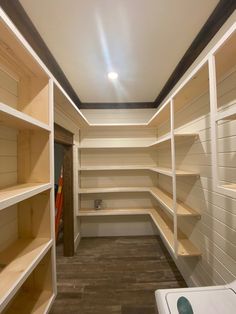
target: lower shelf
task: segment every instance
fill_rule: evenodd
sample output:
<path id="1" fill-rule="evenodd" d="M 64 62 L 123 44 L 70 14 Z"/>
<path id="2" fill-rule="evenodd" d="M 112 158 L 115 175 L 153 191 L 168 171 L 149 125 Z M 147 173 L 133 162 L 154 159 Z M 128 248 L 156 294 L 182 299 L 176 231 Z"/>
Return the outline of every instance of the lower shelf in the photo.
<path id="1" fill-rule="evenodd" d="M 20 239 L 16 240 L 13 244 L 6 249 L 0 253 L 0 283 L 1 281 L 0 290 L 0 313 L 3 309 L 16 293 L 19 288 L 48 251 L 52 245 L 52 240 L 47 239 L 43 238 L 36 238 L 34 239 Z"/>
<path id="2" fill-rule="evenodd" d="M 155 210 L 151 210 L 150 214 L 154 222 L 158 228 L 161 234 L 164 238 L 173 253 L 174 251 L 174 233 L 172 220 L 161 210 L 159 211 Z M 178 256 L 200 256 L 201 254 L 198 248 L 193 245 L 192 243 L 185 235 L 182 231 L 178 230 Z"/>
<path id="3" fill-rule="evenodd" d="M 99 216 L 130 215 L 150 215 L 150 216 L 162 235 L 168 246 L 174 254 L 174 237 L 173 224 L 171 218 L 161 210 L 157 210 L 153 208 L 146 209 L 144 208 L 132 208 L 130 209 L 104 209 L 100 210 L 86 209 L 81 209 L 78 215 L 80 217 L 89 217 L 93 216 L 95 217 Z M 201 254 L 200 252 L 185 235 L 185 234 L 178 229 L 178 256 L 200 256 Z"/>
<path id="4" fill-rule="evenodd" d="M 149 209 L 139 208 L 133 208 L 129 209 L 104 209 L 100 210 L 88 209 L 80 209 L 78 216 L 80 217 L 97 216 L 107 216 L 126 215 L 140 215 L 149 214 Z"/>
<path id="5" fill-rule="evenodd" d="M 7 314 L 14 314 L 18 313 L 23 314 L 41 314 L 46 313 L 52 302 L 54 298 L 51 291 L 36 291 L 32 293 L 32 291 L 28 292 L 24 291 L 21 291 L 15 298 L 11 304 L 11 306 L 2 313 Z"/>
<path id="6" fill-rule="evenodd" d="M 223 188 L 228 189 L 235 191 L 236 191 L 236 184 L 228 184 L 226 185 L 222 185 Z"/>

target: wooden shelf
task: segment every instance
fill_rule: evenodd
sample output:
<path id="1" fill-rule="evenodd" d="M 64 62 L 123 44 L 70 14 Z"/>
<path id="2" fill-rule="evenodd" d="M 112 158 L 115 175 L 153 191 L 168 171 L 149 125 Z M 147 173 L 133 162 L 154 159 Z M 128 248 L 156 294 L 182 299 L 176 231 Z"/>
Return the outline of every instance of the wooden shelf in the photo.
<path id="1" fill-rule="evenodd" d="M 216 121 L 223 120 L 235 120 L 236 118 L 236 100 L 234 100 L 227 105 L 228 108 L 219 110 L 217 114 L 216 115 Z"/>
<path id="2" fill-rule="evenodd" d="M 141 149 L 150 147 L 147 145 L 136 145 L 132 144 L 120 145 L 116 144 L 118 145 L 112 145 L 114 146 L 108 145 L 92 145 L 94 146 L 86 145 L 82 145 L 77 148 L 79 149 L 111 149 Z"/>
<path id="3" fill-rule="evenodd" d="M 106 146 L 108 145 L 100 146 L 96 146 L 82 145 L 77 148 L 80 149 L 133 149 L 154 148 L 162 144 L 170 144 L 171 138 L 170 132 L 164 136 L 160 138 L 154 142 L 150 144 L 144 145 L 133 145 L 133 144 Z M 177 142 L 182 141 L 190 140 L 195 138 L 199 136 L 198 135 L 197 133 L 185 133 L 181 134 L 175 134 L 175 139 Z"/>
<path id="4" fill-rule="evenodd" d="M 175 140 L 177 143 L 182 141 L 191 140 L 199 136 L 198 135 L 197 133 L 179 133 L 174 135 Z M 158 146 L 162 144 L 170 144 L 171 140 L 171 136 L 168 132 L 168 134 L 162 137 L 156 141 L 152 144 L 147 147 L 154 147 Z"/>
<path id="5" fill-rule="evenodd" d="M 80 189 L 79 193 L 82 194 L 86 194 L 107 193 L 112 193 L 133 192 L 150 192 L 152 196 L 160 202 L 168 211 L 171 215 L 174 215 L 173 208 L 173 202 L 172 195 L 164 191 L 157 187 L 120 187 L 116 188 L 88 188 Z M 185 204 L 183 202 L 177 201 L 177 215 L 180 216 L 191 216 L 200 217 L 200 214 L 196 211 Z"/>
<path id="6" fill-rule="evenodd" d="M 84 166 L 79 168 L 79 171 L 101 171 L 118 170 L 151 170 L 151 167 L 155 167 L 155 165 L 151 166 L 147 166 L 139 165 L 135 166 L 132 165 L 128 166 Z"/>
<path id="7" fill-rule="evenodd" d="M 39 121 L 26 114 L 21 112 L 6 105 L 2 103 L 0 103 L 0 120 L 2 125 L 19 129 L 38 130 L 42 129 L 48 131 L 50 131 L 50 127 L 46 124 Z"/>
<path id="8" fill-rule="evenodd" d="M 158 228 L 162 236 L 169 247 L 174 254 L 174 240 L 173 223 L 171 219 L 161 210 L 155 210 L 155 209 L 150 211 L 150 214 L 154 222 Z M 178 237 L 179 235 L 178 244 L 178 256 L 200 256 L 201 254 L 199 250 L 192 243 L 179 229 L 178 231 Z"/>
<path id="9" fill-rule="evenodd" d="M 173 174 L 172 169 L 170 168 L 160 167 L 156 167 L 154 168 L 150 168 L 149 170 L 162 174 L 167 176 L 171 176 L 172 178 Z M 176 170 L 176 176 L 199 176 L 199 173 L 187 171 L 181 170 Z"/>
<path id="10" fill-rule="evenodd" d="M 173 224 L 171 219 L 161 210 L 157 210 L 153 208 L 148 208 L 146 209 L 142 208 L 137 209 L 104 209 L 100 210 L 88 209 L 81 209 L 78 215 L 80 217 L 88 217 L 120 215 L 150 215 L 150 216 L 164 238 L 172 252 L 174 253 L 174 241 Z M 178 230 L 179 241 L 178 248 L 178 256 L 197 256 L 201 255 L 200 251 L 194 246 L 180 230 Z"/>
<path id="11" fill-rule="evenodd" d="M 154 165 L 147 166 L 139 165 L 135 166 L 132 165 L 128 166 L 84 166 L 79 168 L 79 171 L 101 171 L 130 170 L 147 170 L 155 172 L 168 176 L 173 176 L 172 170 L 171 168 L 159 167 L 158 167 Z M 176 170 L 176 176 L 197 176 L 200 174 L 199 173 L 181 170 Z"/>
<path id="12" fill-rule="evenodd" d="M 131 192 L 149 192 L 149 187 L 112 187 L 108 188 L 109 187 L 105 188 L 83 188 L 79 190 L 79 194 L 88 194 L 105 193 L 114 193 Z"/>
<path id="13" fill-rule="evenodd" d="M 129 209 L 103 209 L 99 210 L 91 209 L 80 209 L 79 213 L 78 214 L 79 217 L 98 216 L 106 216 L 125 215 L 140 215 L 149 214 L 149 209 L 139 208 L 131 208 Z"/>
<path id="14" fill-rule="evenodd" d="M 13 186 L 0 190 L 0 210 L 13 205 L 17 203 L 49 189 L 53 186 L 52 185 L 48 183 L 43 183 L 45 184 L 39 183 L 28 183 L 24 184 L 20 184 Z"/>
<path id="15" fill-rule="evenodd" d="M 157 187 L 152 187 L 151 189 L 150 187 L 150 192 L 169 212 L 172 216 L 174 214 L 173 209 L 173 202 L 172 195 L 164 191 Z M 187 206 L 187 205 L 183 203 L 178 201 L 177 204 L 177 215 L 182 216 L 195 216 L 199 217 L 200 215 L 199 213 L 195 211 L 191 208 Z"/>
<path id="16" fill-rule="evenodd" d="M 43 238 L 36 238 L 34 239 L 19 239 L 16 241 L 9 247 L 0 253 L 0 282 L 5 284 L 0 286 L 0 313 L 9 301 L 15 294 L 19 288 L 43 257 L 48 251 L 52 245 L 52 240 L 47 239 Z"/>
<path id="17" fill-rule="evenodd" d="M 223 188 L 232 190 L 236 192 L 236 184 L 226 184 L 228 185 L 224 185 L 220 186 L 223 187 Z"/>
<path id="18" fill-rule="evenodd" d="M 47 291 L 45 290 L 43 291 L 37 291 L 31 292 L 23 291 L 18 294 L 10 305 L 11 306 L 5 310 L 4 314 L 14 314 L 18 313 L 23 314 L 36 314 L 47 313 L 48 309 L 54 298 L 51 291 Z"/>

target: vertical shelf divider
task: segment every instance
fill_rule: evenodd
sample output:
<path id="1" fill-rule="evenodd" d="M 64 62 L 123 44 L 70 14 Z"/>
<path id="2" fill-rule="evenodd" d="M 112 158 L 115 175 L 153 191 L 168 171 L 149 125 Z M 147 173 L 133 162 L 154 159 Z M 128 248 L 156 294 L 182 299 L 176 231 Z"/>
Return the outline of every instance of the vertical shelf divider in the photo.
<path id="1" fill-rule="evenodd" d="M 170 113 L 171 133 L 171 153 L 172 173 L 172 186 L 173 204 L 173 208 L 174 216 L 173 214 L 174 228 L 174 253 L 177 258 L 178 254 L 178 236 L 177 219 L 177 215 L 176 196 L 176 173 L 175 154 L 175 146 L 174 127 L 174 102 L 172 97 L 170 104 Z"/>
<path id="2" fill-rule="evenodd" d="M 217 129 L 216 125 L 217 107 L 217 99 L 216 78 L 215 56 L 211 54 L 209 57 L 208 61 L 209 67 L 209 80 L 210 102 L 210 108 L 211 130 L 211 139 L 212 161 L 212 168 L 213 186 L 214 190 L 217 190 L 217 187 L 219 183 L 218 171 L 217 168 L 218 163 L 217 144 Z"/>

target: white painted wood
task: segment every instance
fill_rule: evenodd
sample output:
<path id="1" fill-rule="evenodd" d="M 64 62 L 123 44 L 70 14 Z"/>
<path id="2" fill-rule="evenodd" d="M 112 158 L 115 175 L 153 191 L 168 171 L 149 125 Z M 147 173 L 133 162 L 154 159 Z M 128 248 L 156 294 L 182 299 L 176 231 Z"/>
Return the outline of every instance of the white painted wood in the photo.
<path id="1" fill-rule="evenodd" d="M 0 311 L 8 304 L 10 300 L 15 294 L 19 288 L 25 280 L 30 272 L 34 269 L 43 257 L 48 251 L 52 245 L 52 241 L 45 239 L 32 239 L 30 240 L 19 240 L 7 249 L 0 254 L 1 265 L 6 265 L 3 269 L 0 274 L 1 282 L 4 282 L 4 286 L 1 287 L 0 294 Z M 17 254 L 17 257 L 14 256 Z"/>
<path id="2" fill-rule="evenodd" d="M 41 129 L 49 131 L 50 129 L 47 125 L 31 117 L 26 114 L 20 112 L 2 103 L 0 103 L 0 115 L 1 123 L 9 127 L 13 127 L 19 129 L 28 129 L 32 130 L 33 129 L 37 129 L 35 130 Z"/>
<path id="3" fill-rule="evenodd" d="M 177 258 L 178 255 L 179 244 L 178 241 L 178 227 L 177 206 L 176 185 L 176 171 L 175 150 L 175 127 L 174 106 L 174 101 L 175 100 L 171 99 L 170 108 L 171 132 L 171 154 L 172 170 L 173 174 L 172 179 L 172 198 L 173 224 L 173 247 L 174 253 Z"/>

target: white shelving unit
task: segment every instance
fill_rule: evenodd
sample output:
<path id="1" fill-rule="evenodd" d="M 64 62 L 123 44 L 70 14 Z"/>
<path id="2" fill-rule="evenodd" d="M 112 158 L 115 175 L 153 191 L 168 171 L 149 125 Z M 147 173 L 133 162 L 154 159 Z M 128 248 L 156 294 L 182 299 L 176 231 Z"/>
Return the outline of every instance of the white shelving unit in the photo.
<path id="1" fill-rule="evenodd" d="M 1 9 L 0 12 L 1 56 L 0 69 L 1 78 L 0 89 L 0 118 L 1 122 L 0 131 L 0 218 L 5 224 L 1 225 L 0 236 L 0 313 L 44 313 L 48 312 L 56 294 L 55 273 L 54 221 L 53 162 L 53 105 L 52 101 L 53 85 L 47 70 Z M 8 217 L 16 222 L 11 224 Z"/>
<path id="2" fill-rule="evenodd" d="M 236 37 L 235 24 L 228 33 L 224 37 L 215 48 L 209 60 L 210 68 L 209 70 L 211 91 L 211 114 L 212 148 L 213 175 L 214 189 L 220 193 L 224 194 L 231 197 L 236 197 L 236 177 L 221 172 L 221 167 L 229 167 L 229 174 L 233 173 L 233 167 L 224 162 L 225 163 L 220 163 L 220 154 L 222 153 L 221 144 L 222 138 L 227 136 L 229 139 L 231 147 L 233 147 L 233 145 L 230 132 L 228 135 L 228 129 L 233 130 L 233 125 L 236 121 L 236 57 L 235 59 L 236 51 Z M 228 154 L 233 154 L 234 152 L 230 148 L 228 143 L 226 149 Z"/>
<path id="3" fill-rule="evenodd" d="M 80 198 L 80 204 L 79 217 L 103 216 L 128 215 L 149 215 L 159 230 L 170 250 L 177 256 L 199 256 L 201 253 L 182 231 L 177 227 L 177 217 L 199 219 L 201 215 L 198 211 L 192 208 L 174 196 L 176 188 L 175 178 L 189 177 L 198 178 L 200 174 L 195 171 L 179 169 L 175 169 L 175 163 L 172 162 L 171 151 L 175 154 L 175 145 L 183 145 L 187 146 L 198 140 L 198 133 L 175 132 L 174 125 L 174 117 L 171 116 L 171 110 L 170 102 L 167 102 L 159 113 L 150 122 L 151 126 L 150 133 L 152 138 L 152 130 L 154 129 L 156 140 L 138 141 L 136 138 L 128 140 L 130 132 L 131 136 L 136 136 L 134 127 L 132 124 L 132 133 L 126 125 L 125 142 L 119 130 L 110 126 L 107 132 L 112 139 L 111 132 L 116 137 L 116 141 L 106 141 L 105 146 L 103 141 L 104 133 L 99 134 L 100 130 L 98 126 L 90 135 L 87 130 L 83 136 L 83 128 L 81 144 L 78 149 L 80 156 L 80 164 L 78 168 L 80 180 L 80 187 L 78 191 Z M 135 198 L 139 197 L 143 192 L 150 200 L 153 200 L 163 208 L 146 206 L 139 209 L 137 200 L 136 207 L 126 208 L 113 208 L 108 206 L 119 202 L 124 193 L 130 195 L 130 199 L 134 199 L 131 203 L 135 203 Z M 172 194 L 156 184 L 144 185 L 150 175 L 151 177 L 162 176 L 169 177 L 173 183 Z M 105 199 L 105 207 L 100 210 L 95 210 L 91 208 L 92 202 L 96 198 Z M 163 152 L 167 152 L 168 156 L 167 161 L 163 158 L 158 160 L 157 156 Z M 93 136 L 97 136 L 99 140 L 95 141 L 90 141 Z M 89 136 L 89 142 L 86 142 L 86 136 Z M 114 186 L 115 182 L 119 182 L 119 186 Z M 142 185 L 137 187 L 137 182 Z M 148 163 L 148 159 L 153 161 Z M 117 200 L 112 201 L 113 197 Z M 95 145 L 88 144 L 95 143 Z"/>

